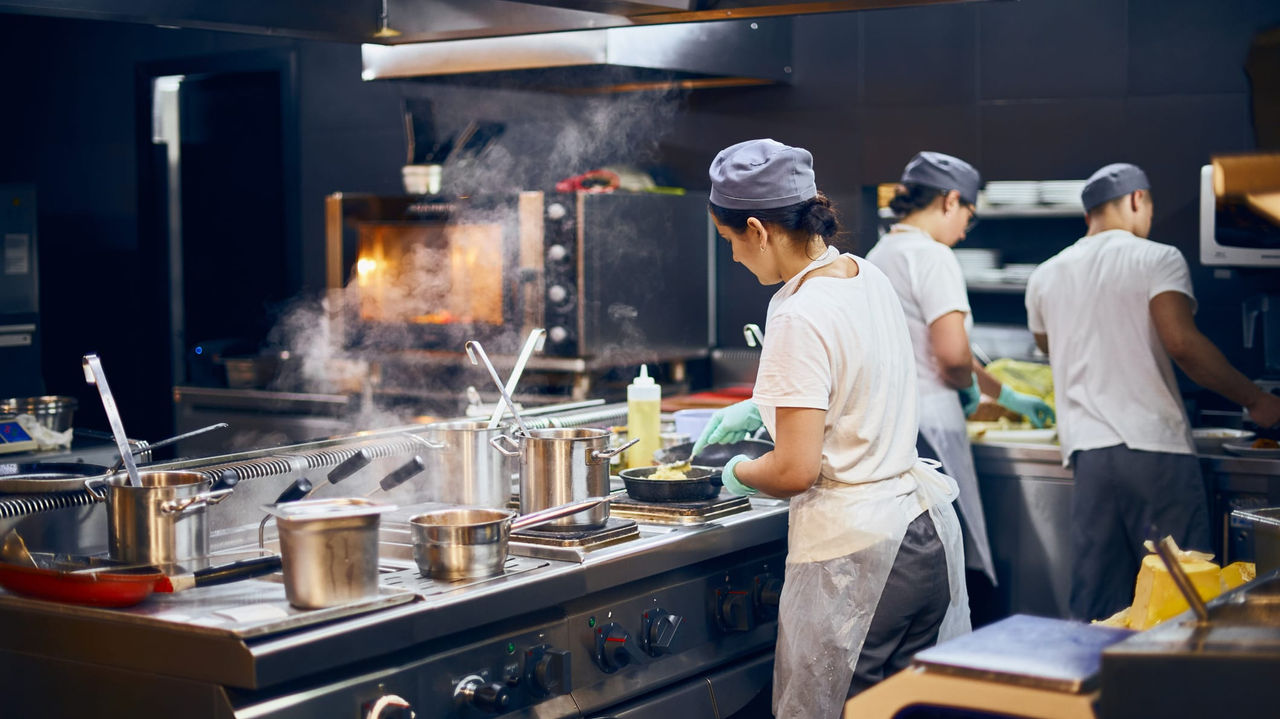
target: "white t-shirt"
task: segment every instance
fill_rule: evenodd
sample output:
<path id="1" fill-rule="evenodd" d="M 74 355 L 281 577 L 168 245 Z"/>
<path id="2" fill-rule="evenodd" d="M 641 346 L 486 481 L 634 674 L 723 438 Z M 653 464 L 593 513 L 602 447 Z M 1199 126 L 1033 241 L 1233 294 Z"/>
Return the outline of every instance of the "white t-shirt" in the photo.
<path id="1" fill-rule="evenodd" d="M 1140 238 L 1124 230 L 1113 230 L 1082 238 L 1038 267 L 1027 280 L 1026 303 L 1029 328 L 1048 337 L 1055 392 L 1058 430 L 1065 465 L 1074 451 L 1120 445 L 1143 451 L 1194 454 L 1194 444 L 1169 357 L 1158 336 L 1149 309 L 1150 300 L 1165 291 L 1181 292 L 1195 302 L 1187 263 L 1176 248 Z"/>
<path id="2" fill-rule="evenodd" d="M 867 258 L 883 271 L 890 281 L 902 304 L 914 353 L 919 392 L 921 396 L 943 393 L 955 394 L 955 390 L 943 383 L 930 339 L 929 326 L 940 317 L 955 311 L 963 312 L 966 333 L 971 332 L 973 323 L 966 287 L 959 263 L 951 249 L 922 230 L 906 224 L 895 224 L 868 253 Z"/>
<path id="3" fill-rule="evenodd" d="M 868 260 L 849 255 L 861 269 L 853 278 L 811 277 L 800 283 L 806 272 L 841 256 L 834 247 L 778 290 L 768 308 L 766 341 L 762 351 L 753 398 L 770 433 L 776 435 L 776 407 L 816 408 L 826 411 L 821 478 L 853 484 L 894 478 L 912 469 L 916 461 L 917 414 L 915 377 L 909 360 L 912 351 L 899 299 L 884 274 Z"/>

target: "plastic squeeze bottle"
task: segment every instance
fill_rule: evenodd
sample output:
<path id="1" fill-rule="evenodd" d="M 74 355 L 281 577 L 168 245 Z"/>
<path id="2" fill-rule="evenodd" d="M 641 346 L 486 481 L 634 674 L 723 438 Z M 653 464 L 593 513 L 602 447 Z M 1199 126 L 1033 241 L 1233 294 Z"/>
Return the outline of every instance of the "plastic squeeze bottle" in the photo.
<path id="1" fill-rule="evenodd" d="M 646 365 L 642 365 L 639 373 L 627 389 L 628 415 L 628 439 L 639 438 L 638 442 L 625 452 L 625 463 L 628 468 L 653 466 L 653 453 L 660 448 L 660 417 L 661 387 L 649 376 Z"/>

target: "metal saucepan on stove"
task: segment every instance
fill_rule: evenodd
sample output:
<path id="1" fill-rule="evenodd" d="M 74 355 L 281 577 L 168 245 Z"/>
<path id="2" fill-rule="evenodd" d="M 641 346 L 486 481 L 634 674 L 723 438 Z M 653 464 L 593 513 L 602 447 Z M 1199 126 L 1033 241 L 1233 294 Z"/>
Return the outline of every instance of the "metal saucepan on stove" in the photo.
<path id="1" fill-rule="evenodd" d="M 491 440 L 490 445 L 506 456 L 520 459 L 520 513 L 528 514 L 589 497 L 607 495 L 609 491 L 609 459 L 638 442 L 639 437 L 617 447 L 609 447 L 611 433 L 607 430 L 591 428 L 546 428 L 515 432 L 516 438 L 504 434 Z M 602 528 L 609 518 L 608 504 L 602 504 L 590 510 L 552 521 L 549 528 L 564 531 Z"/>
<path id="2" fill-rule="evenodd" d="M 415 560 L 422 574 L 435 579 L 452 580 L 483 578 L 501 574 L 507 557 L 510 532 L 536 526 L 607 503 L 609 497 L 592 497 L 579 501 L 525 515 L 506 510 L 461 507 L 420 514 L 410 519 L 414 540 Z"/>
<path id="3" fill-rule="evenodd" d="M 684 471 L 684 479 L 656 479 L 650 478 L 660 467 L 644 467 L 625 469 L 619 473 L 623 481 L 628 495 L 634 500 L 644 502 L 685 502 L 707 500 L 719 495 L 722 487 L 721 478 L 721 468 L 693 465 Z"/>
<path id="4" fill-rule="evenodd" d="M 505 426 L 490 427 L 488 421 L 481 419 L 466 419 L 431 423 L 409 436 L 427 441 L 428 449 L 421 454 L 427 465 L 427 476 L 432 478 L 426 499 L 447 504 L 496 508 L 504 508 L 511 495 L 511 479 L 516 471 L 515 463 L 503 455 L 495 453 L 488 444 L 505 432 Z"/>
<path id="5" fill-rule="evenodd" d="M 126 562 L 162 565 L 205 558 L 209 551 L 209 533 L 206 509 L 227 497 L 238 478 L 233 472 L 225 473 L 217 483 L 211 484 L 202 473 L 188 471 L 141 471 L 137 473 L 141 486 L 134 486 L 124 473 L 84 480 L 84 486 L 95 500 L 107 502 L 110 555 L 113 559 Z"/>

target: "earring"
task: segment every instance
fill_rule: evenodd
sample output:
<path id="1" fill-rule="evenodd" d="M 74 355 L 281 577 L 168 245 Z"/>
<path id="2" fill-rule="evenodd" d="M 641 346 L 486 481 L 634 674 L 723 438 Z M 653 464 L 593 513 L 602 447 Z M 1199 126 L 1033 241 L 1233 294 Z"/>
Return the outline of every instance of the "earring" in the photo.
<path id="1" fill-rule="evenodd" d="M 763 244 L 761 247 L 760 245 L 760 250 L 761 252 L 765 252 L 766 248 Z"/>

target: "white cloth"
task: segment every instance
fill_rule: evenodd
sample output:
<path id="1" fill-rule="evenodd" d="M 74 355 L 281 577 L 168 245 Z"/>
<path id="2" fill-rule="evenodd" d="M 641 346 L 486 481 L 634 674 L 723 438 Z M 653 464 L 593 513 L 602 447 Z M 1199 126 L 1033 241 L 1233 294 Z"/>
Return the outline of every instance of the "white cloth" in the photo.
<path id="1" fill-rule="evenodd" d="M 919 395 L 938 394 L 955 395 L 955 391 L 942 381 L 930 340 L 929 327 L 934 321 L 951 312 L 963 312 L 966 334 L 971 333 L 973 324 L 966 285 L 959 263 L 951 249 L 916 227 L 900 223 L 894 225 L 868 253 L 867 258 L 884 272 L 898 294 L 906 319 L 914 354 Z"/>
<path id="2" fill-rule="evenodd" d="M 1123 444 L 1134 450 L 1194 455 L 1194 443 L 1171 363 L 1152 322 L 1149 300 L 1166 291 L 1180 292 L 1195 301 L 1187 263 L 1176 248 L 1137 237 L 1125 230 L 1113 230 L 1082 238 L 1037 268 L 1027 281 L 1026 304 L 1030 331 L 1047 335 L 1055 390 L 1058 431 L 1065 466 L 1075 451 Z"/>
<path id="3" fill-rule="evenodd" d="M 833 262 L 840 254 L 833 248 L 779 289 L 770 302 L 767 317 L 767 337 L 762 351 L 753 397 L 767 430 L 776 437 L 776 406 L 813 408 L 827 411 L 820 477 L 849 484 L 893 478 L 909 471 L 916 460 L 915 443 L 917 429 L 915 383 L 910 366 L 904 360 L 911 353 L 901 306 L 886 277 L 871 262 L 849 255 L 861 268 L 853 278 L 810 277 L 801 285 L 800 280 L 810 270 Z"/>
<path id="4" fill-rule="evenodd" d="M 779 634 L 775 657 L 774 712 L 780 718 L 839 718 L 862 646 L 908 524 L 923 511 L 929 511 L 946 552 L 952 601 L 940 632 L 940 641 L 969 631 L 968 601 L 963 578 L 963 546 L 952 502 L 957 493 L 954 482 L 917 460 L 913 371 L 905 360 L 911 353 L 904 318 L 889 281 L 872 263 L 850 255 L 861 270 L 854 278 L 804 277 L 807 272 L 835 261 L 839 254 L 832 248 L 775 293 L 768 312 L 768 333 L 762 353 L 754 398 L 767 428 L 776 435 L 776 407 L 804 407 L 826 410 L 821 475 L 812 488 L 791 499 L 786 576 L 779 609 Z"/>
<path id="5" fill-rule="evenodd" d="M 893 225 L 868 254 L 868 259 L 881 269 L 891 282 L 902 304 L 913 348 L 919 393 L 919 431 L 938 454 L 945 472 L 955 480 L 959 488 L 959 504 L 966 531 L 965 554 L 968 567 L 982 571 L 996 584 L 996 577 L 976 472 L 958 393 L 943 382 L 931 341 L 929 326 L 944 315 L 956 311 L 963 312 L 966 335 L 971 332 L 973 323 L 964 279 L 958 262 L 951 249 L 916 227 L 902 223 Z"/>

